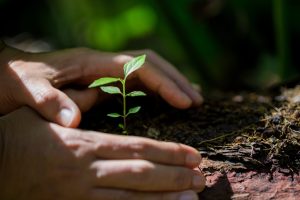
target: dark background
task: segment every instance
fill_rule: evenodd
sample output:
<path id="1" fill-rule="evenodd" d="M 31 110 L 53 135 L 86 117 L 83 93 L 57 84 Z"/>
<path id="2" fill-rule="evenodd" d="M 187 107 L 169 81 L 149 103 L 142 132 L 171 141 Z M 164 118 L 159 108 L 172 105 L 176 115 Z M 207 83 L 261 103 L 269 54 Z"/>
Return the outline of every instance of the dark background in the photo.
<path id="1" fill-rule="evenodd" d="M 225 90 L 250 89 L 265 88 L 278 83 L 298 78 L 300 62 L 299 58 L 300 32 L 300 0 L 255 0 L 251 1 L 231 0 L 112 0 L 0 0 L 1 37 L 8 43 L 29 50 L 43 51 L 81 46 L 85 46 L 105 51 L 119 51 L 131 49 L 153 49 L 170 61 L 183 73 L 193 81 L 200 84 L 205 88 L 216 88 Z"/>

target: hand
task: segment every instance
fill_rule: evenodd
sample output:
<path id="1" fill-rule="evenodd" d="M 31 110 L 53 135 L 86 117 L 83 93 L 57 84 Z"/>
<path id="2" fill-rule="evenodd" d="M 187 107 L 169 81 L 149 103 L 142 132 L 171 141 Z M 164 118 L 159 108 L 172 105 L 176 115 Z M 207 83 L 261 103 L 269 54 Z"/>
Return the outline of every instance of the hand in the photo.
<path id="1" fill-rule="evenodd" d="M 145 66 L 132 75 L 129 80 L 129 85 L 138 86 L 143 85 L 149 89 L 160 94 L 165 100 L 175 107 L 183 109 L 195 105 L 201 104 L 202 98 L 198 92 L 193 89 L 185 77 L 181 74 L 169 63 L 150 50 L 142 51 L 136 51 L 120 53 L 105 53 L 89 49 L 83 48 L 72 49 L 48 53 L 34 54 L 26 53 L 7 47 L 2 52 L 0 56 L 0 77 L 1 83 L 0 88 L 2 93 L 0 95 L 0 114 L 6 114 L 23 105 L 28 105 L 33 108 L 46 118 L 51 121 L 67 127 L 75 127 L 79 124 L 81 115 L 80 110 L 84 111 L 89 109 L 95 102 L 97 98 L 98 90 L 93 89 L 73 90 L 64 90 L 65 93 L 58 90 L 71 84 L 82 85 L 86 88 L 92 81 L 100 77 L 108 76 L 121 77 L 123 72 L 122 66 L 134 56 L 140 54 L 147 54 L 147 60 Z"/>
<path id="2" fill-rule="evenodd" d="M 71 200 L 112 200 L 125 199 L 136 200 L 145 199 L 166 200 L 187 199 L 194 200 L 198 199 L 195 191 L 200 191 L 204 189 L 205 179 L 201 173 L 193 169 L 200 164 L 201 158 L 198 152 L 194 149 L 185 145 L 162 142 L 142 138 L 126 136 L 120 136 L 68 128 L 43 120 L 29 108 L 24 107 L 0 118 L 0 139 L 1 144 L 0 161 L 0 199 L 16 199 L 21 200 L 25 199 L 36 200 L 46 199 Z M 183 198 L 183 194 L 190 197 Z"/>

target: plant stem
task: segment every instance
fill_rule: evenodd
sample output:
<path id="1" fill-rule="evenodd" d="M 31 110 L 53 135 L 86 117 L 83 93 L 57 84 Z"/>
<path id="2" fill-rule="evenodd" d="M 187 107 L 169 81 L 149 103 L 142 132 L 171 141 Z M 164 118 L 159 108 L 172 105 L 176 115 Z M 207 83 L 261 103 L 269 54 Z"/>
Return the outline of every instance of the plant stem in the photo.
<path id="1" fill-rule="evenodd" d="M 126 128 L 126 80 L 125 78 L 122 82 L 123 90 L 122 89 L 123 101 L 123 132 L 126 133 L 127 133 Z"/>

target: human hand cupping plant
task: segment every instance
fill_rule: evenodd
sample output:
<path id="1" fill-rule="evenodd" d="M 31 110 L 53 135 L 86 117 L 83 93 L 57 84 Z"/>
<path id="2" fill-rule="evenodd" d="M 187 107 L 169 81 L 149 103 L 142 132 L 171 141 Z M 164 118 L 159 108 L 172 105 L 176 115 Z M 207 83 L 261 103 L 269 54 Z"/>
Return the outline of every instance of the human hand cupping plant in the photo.
<path id="1" fill-rule="evenodd" d="M 145 62 L 146 55 L 142 55 L 132 59 L 132 60 L 126 63 L 125 64 L 123 68 L 124 74 L 124 78 L 108 77 L 103 77 L 96 80 L 89 86 L 89 88 L 100 87 L 101 90 L 107 93 L 112 94 L 118 94 L 122 95 L 123 99 L 123 112 L 122 114 L 116 113 L 109 113 L 108 116 L 111 117 L 115 118 L 122 117 L 123 119 L 123 124 L 119 124 L 119 127 L 123 129 L 123 133 L 127 133 L 126 119 L 128 115 L 137 113 L 140 109 L 142 107 L 138 106 L 131 108 L 127 111 L 126 97 L 146 96 L 145 92 L 139 91 L 133 91 L 129 93 L 127 93 L 126 88 L 126 81 L 129 75 L 133 73 L 135 71 L 141 68 Z M 103 86 L 111 83 L 115 83 L 116 82 L 120 82 L 122 85 L 122 92 L 118 87 L 112 86 Z"/>
<path id="2" fill-rule="evenodd" d="M 36 110 L 44 117 L 49 120 L 68 127 L 75 127 L 79 124 L 81 115 L 80 110 L 87 110 L 96 102 L 98 95 L 97 90 L 82 90 L 68 89 L 63 92 L 58 90 L 71 84 L 76 85 L 84 85 L 86 86 L 99 77 L 121 77 L 123 72 L 122 68 L 125 63 L 131 60 L 135 55 L 147 54 L 147 60 L 145 67 L 135 72 L 129 77 L 127 86 L 132 87 L 135 85 L 143 85 L 147 88 L 159 94 L 168 102 L 172 105 L 178 108 L 187 108 L 193 105 L 198 105 L 202 102 L 202 98 L 197 91 L 193 89 L 185 77 L 184 77 L 169 63 L 150 50 L 142 51 L 134 51 L 119 53 L 106 53 L 84 48 L 71 49 L 53 52 L 36 54 L 26 53 L 7 47 L 0 53 L 0 72 L 1 88 L 0 101 L 1 105 L 0 110 L 0 114 L 6 114 L 14 110 L 23 105 L 28 105 Z"/>
<path id="3" fill-rule="evenodd" d="M 185 145 L 172 143 L 160 142 L 143 138 L 128 136 L 120 136 L 70 128 L 66 128 L 43 119 L 35 112 L 28 108 L 24 107 L 0 118 L 0 199 L 37 200 L 49 199 L 70 200 L 115 200 L 122 199 L 139 200 L 143 199 L 168 200 L 180 199 L 198 200 L 196 192 L 204 189 L 205 179 L 199 170 L 194 169 L 200 164 L 201 158 L 198 152 L 194 149 Z"/>

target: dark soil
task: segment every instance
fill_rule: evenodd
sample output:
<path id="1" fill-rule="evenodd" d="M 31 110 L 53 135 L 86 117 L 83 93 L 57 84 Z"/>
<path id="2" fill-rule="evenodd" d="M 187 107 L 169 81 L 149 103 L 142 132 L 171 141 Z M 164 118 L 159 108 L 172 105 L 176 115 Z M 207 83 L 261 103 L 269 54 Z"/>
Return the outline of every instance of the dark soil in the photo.
<path id="1" fill-rule="evenodd" d="M 178 142 L 190 145 L 198 149 L 204 158 L 202 169 L 207 178 L 207 189 L 200 195 L 201 199 L 297 199 L 300 195 L 300 178 L 299 174 L 300 166 L 300 86 L 292 89 L 283 89 L 281 93 L 273 95 L 263 95 L 245 92 L 238 94 L 221 94 L 208 96 L 205 103 L 200 107 L 187 110 L 179 110 L 171 107 L 157 97 L 143 97 L 130 103 L 142 105 L 142 109 L 139 114 L 130 116 L 128 120 L 128 129 L 129 135 L 135 135 L 153 138 L 160 140 Z M 84 115 L 81 128 L 120 134 L 121 130 L 117 128 L 118 120 L 106 117 L 107 113 L 121 110 L 121 106 L 118 102 L 113 100 L 94 109 Z"/>

